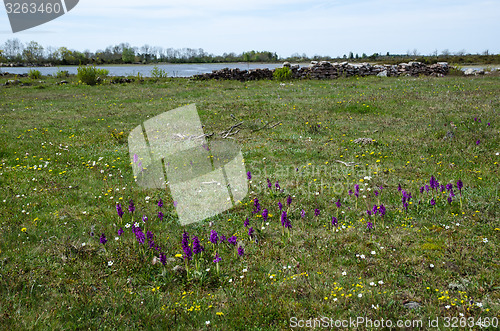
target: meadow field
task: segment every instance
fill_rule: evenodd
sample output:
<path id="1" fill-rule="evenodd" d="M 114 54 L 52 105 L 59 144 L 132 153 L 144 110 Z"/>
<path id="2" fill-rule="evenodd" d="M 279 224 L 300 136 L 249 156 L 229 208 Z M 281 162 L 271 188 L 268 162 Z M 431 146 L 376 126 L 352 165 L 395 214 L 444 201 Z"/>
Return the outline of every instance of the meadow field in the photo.
<path id="1" fill-rule="evenodd" d="M 500 76 L 473 77 L 358 77 L 319 81 L 198 81 L 182 78 L 145 79 L 126 84 L 83 85 L 74 77 L 67 78 L 68 84 L 55 84 L 61 80 L 49 77 L 33 80 L 21 77 L 22 84 L 0 86 L 0 328 L 13 330 L 134 329 L 189 330 L 283 330 L 303 326 L 375 329 L 382 319 L 386 329 L 404 320 L 403 329 L 443 329 L 454 326 L 460 329 L 496 329 L 500 315 L 500 216 L 499 176 L 500 164 Z M 200 223 L 180 226 L 169 190 L 143 190 L 134 181 L 128 147 L 128 133 L 147 119 L 193 102 L 197 108 L 205 131 L 213 139 L 232 139 L 243 149 L 250 194 L 235 207 Z M 359 324 L 341 324 L 350 319 Z M 2 77 L 1 84 L 14 77 Z"/>

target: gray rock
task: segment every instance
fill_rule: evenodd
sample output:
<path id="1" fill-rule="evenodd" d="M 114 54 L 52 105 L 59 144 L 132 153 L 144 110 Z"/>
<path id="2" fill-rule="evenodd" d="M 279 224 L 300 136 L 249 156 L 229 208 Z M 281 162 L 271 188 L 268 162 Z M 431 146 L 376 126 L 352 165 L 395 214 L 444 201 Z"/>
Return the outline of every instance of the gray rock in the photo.
<path id="1" fill-rule="evenodd" d="M 357 144 L 363 144 L 363 145 L 367 144 L 371 144 L 373 143 L 373 139 L 371 138 L 358 138 L 353 141 L 353 142 Z"/>
<path id="2" fill-rule="evenodd" d="M 464 72 L 464 75 L 468 76 L 473 75 L 475 75 L 475 70 L 471 68 L 468 68 L 470 69 L 466 69 Z"/>
<path id="3" fill-rule="evenodd" d="M 408 309 L 417 309 L 421 307 L 422 306 L 419 303 L 415 302 L 410 301 L 412 302 L 408 302 L 404 304 L 404 307 Z"/>
<path id="4" fill-rule="evenodd" d="M 389 76 L 387 74 L 387 70 L 385 70 L 377 74 L 378 77 L 385 77 Z"/>
<path id="5" fill-rule="evenodd" d="M 452 290 L 461 291 L 465 291 L 465 286 L 459 283 L 450 283 L 448 286 L 449 289 Z"/>

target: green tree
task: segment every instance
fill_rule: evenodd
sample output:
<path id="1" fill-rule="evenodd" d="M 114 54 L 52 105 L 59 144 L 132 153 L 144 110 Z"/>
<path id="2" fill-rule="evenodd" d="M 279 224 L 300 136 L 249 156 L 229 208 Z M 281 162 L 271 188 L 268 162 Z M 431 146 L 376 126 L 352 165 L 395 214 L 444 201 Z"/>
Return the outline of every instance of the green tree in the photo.
<path id="1" fill-rule="evenodd" d="M 34 41 L 30 41 L 26 46 L 26 47 L 23 51 L 23 58 L 27 63 L 32 64 L 40 63 L 41 60 L 43 60 L 43 52 L 44 48 L 41 45 Z"/>
<path id="2" fill-rule="evenodd" d="M 133 49 L 131 48 L 124 48 L 122 52 L 122 61 L 125 63 L 130 63 L 134 62 L 135 58 L 135 53 Z"/>

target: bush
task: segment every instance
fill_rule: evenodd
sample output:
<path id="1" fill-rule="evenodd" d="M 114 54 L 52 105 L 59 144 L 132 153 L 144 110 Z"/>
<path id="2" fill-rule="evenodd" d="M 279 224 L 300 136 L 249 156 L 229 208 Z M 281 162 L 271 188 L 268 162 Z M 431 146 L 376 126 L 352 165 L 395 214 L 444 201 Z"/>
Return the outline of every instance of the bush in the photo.
<path id="1" fill-rule="evenodd" d="M 166 70 L 162 69 L 155 65 L 151 71 L 151 76 L 154 78 L 166 78 L 168 74 L 167 74 Z"/>
<path id="2" fill-rule="evenodd" d="M 292 79 L 292 72 L 290 68 L 288 67 L 284 67 L 275 69 L 273 75 L 274 79 L 278 80 L 279 81 L 283 81 Z"/>
<path id="3" fill-rule="evenodd" d="M 85 84 L 90 85 L 95 85 L 101 81 L 101 77 L 104 77 L 108 75 L 109 71 L 105 69 L 99 69 L 94 66 L 79 66 L 77 70 L 78 71 L 77 76 L 80 81 Z"/>
<path id="4" fill-rule="evenodd" d="M 69 77 L 69 72 L 66 70 L 58 70 L 56 73 L 56 77 L 59 78 L 64 78 Z"/>
<path id="5" fill-rule="evenodd" d="M 28 73 L 28 77 L 31 79 L 40 79 L 41 77 L 41 72 L 38 70 L 36 70 L 30 69 Z"/>

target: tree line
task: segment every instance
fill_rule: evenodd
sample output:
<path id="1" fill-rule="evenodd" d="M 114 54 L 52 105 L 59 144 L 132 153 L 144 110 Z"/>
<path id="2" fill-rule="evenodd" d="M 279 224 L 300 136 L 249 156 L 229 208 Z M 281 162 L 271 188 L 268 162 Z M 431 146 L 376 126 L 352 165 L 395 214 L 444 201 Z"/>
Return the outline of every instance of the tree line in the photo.
<path id="1" fill-rule="evenodd" d="M 66 47 L 45 47 L 35 41 L 31 41 L 25 44 L 16 38 L 7 40 L 0 48 L 0 63 L 10 63 L 30 65 L 75 65 L 98 64 L 136 64 L 159 63 L 165 62 L 170 63 L 215 63 L 238 62 L 277 62 L 281 61 L 304 62 L 325 60 L 331 61 L 368 62 L 382 62 L 388 64 L 394 64 L 413 60 L 429 64 L 441 61 L 464 64 L 472 63 L 483 64 L 500 64 L 500 54 L 490 54 L 487 50 L 480 54 L 469 54 L 464 50 L 453 53 L 448 50 L 439 51 L 435 50 L 432 54 L 422 55 L 415 49 L 404 54 L 392 54 L 388 52 L 384 54 L 374 53 L 370 55 L 363 53 L 361 55 L 350 52 L 340 57 L 336 57 L 316 55 L 309 57 L 305 54 L 296 53 L 286 58 L 279 57 L 276 52 L 264 51 L 250 51 L 237 54 L 233 52 L 220 55 L 209 54 L 201 48 L 185 48 L 179 49 L 158 47 L 146 44 L 140 47 L 132 46 L 128 43 L 122 43 L 94 52 L 87 50 L 83 51 L 73 50 Z"/>

